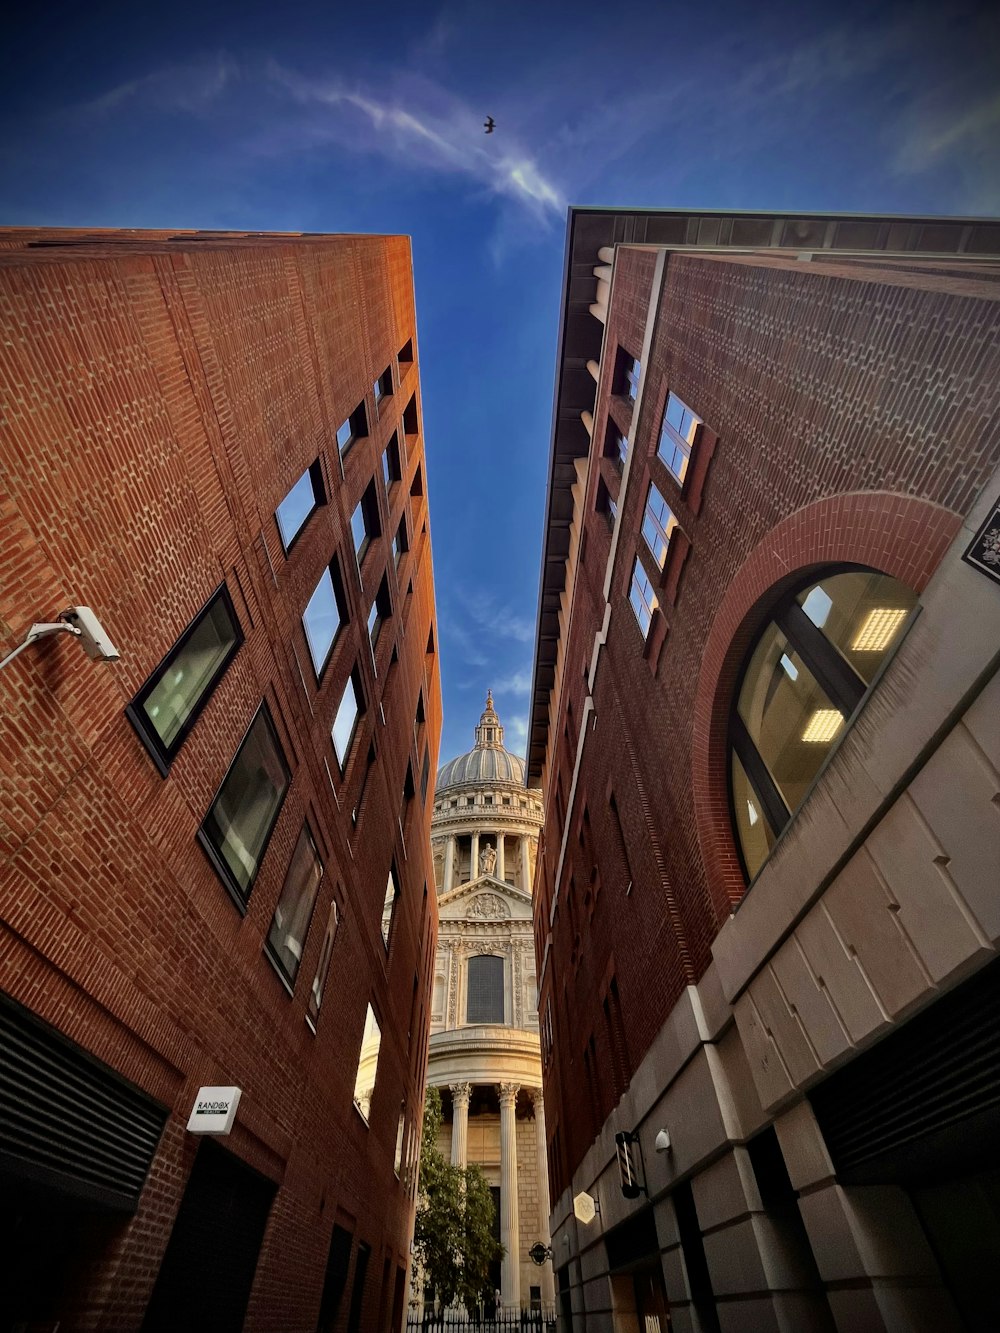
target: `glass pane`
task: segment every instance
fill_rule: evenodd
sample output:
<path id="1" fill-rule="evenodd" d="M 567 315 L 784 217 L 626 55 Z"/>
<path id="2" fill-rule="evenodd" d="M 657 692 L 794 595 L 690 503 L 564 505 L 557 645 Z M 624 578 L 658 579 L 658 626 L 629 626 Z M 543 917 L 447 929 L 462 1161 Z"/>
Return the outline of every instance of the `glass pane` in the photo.
<path id="1" fill-rule="evenodd" d="M 467 970 L 467 1023 L 504 1023 L 504 962 L 502 957 L 484 955 L 470 957 Z"/>
<path id="2" fill-rule="evenodd" d="M 652 612 L 656 607 L 657 601 L 650 582 L 640 561 L 637 557 L 634 564 L 629 600 L 644 636 L 648 633 Z"/>
<path id="3" fill-rule="evenodd" d="M 751 659 L 740 693 L 738 708 L 748 731 L 790 810 L 796 809 L 834 742 L 838 739 L 845 719 L 834 707 L 809 670 L 775 624 L 767 629 Z"/>
<path id="4" fill-rule="evenodd" d="M 369 1118 L 371 1101 L 377 1075 L 377 1068 L 381 1037 L 380 1028 L 370 1004 L 367 1009 L 366 1021 L 360 1053 L 353 1100 L 366 1120 Z"/>
<path id="5" fill-rule="evenodd" d="M 304 611 L 302 620 L 315 672 L 318 678 L 325 665 L 341 623 L 341 618 L 330 569 L 326 568 Z"/>
<path id="6" fill-rule="evenodd" d="M 384 945 L 388 948 L 389 938 L 395 904 L 398 893 L 392 868 L 390 868 L 384 900 L 381 927 L 382 936 Z"/>
<path id="7" fill-rule="evenodd" d="M 339 922 L 339 912 L 335 901 L 332 901 L 316 973 L 311 987 L 307 1011 L 308 1018 L 315 1024 L 322 1002 L 328 976 L 333 947 Z"/>
<path id="8" fill-rule="evenodd" d="M 244 894 L 248 893 L 258 870 L 264 847 L 275 822 L 288 786 L 288 773 L 265 714 L 259 712 L 205 820 L 205 832 L 224 861 L 236 884 Z"/>
<path id="9" fill-rule="evenodd" d="M 213 684 L 227 657 L 237 643 L 238 633 L 225 600 L 220 595 L 205 614 L 183 646 L 166 664 L 159 679 L 147 695 L 143 710 L 157 735 L 166 747 L 171 747 L 189 718 Z"/>
<path id="10" fill-rule="evenodd" d="M 301 960 L 307 933 L 323 868 L 307 828 L 303 827 L 294 851 L 269 931 L 268 945 L 288 980 L 294 982 Z"/>
<path id="11" fill-rule="evenodd" d="M 376 630 L 380 622 L 378 604 L 377 600 L 372 603 L 368 618 L 368 634 L 374 646 L 377 636 Z"/>
<path id="12" fill-rule="evenodd" d="M 356 550 L 359 554 L 367 539 L 367 528 L 362 504 L 359 502 L 352 516 L 351 524 L 353 537 Z"/>
<path id="13" fill-rule="evenodd" d="M 276 510 L 276 518 L 284 547 L 286 552 L 316 506 L 316 498 L 311 471 L 307 469 L 295 484 Z"/>
<path id="14" fill-rule="evenodd" d="M 775 843 L 776 836 L 766 819 L 761 802 L 753 789 L 738 757 L 732 754 L 732 791 L 737 830 L 749 878 L 754 878 Z"/>
<path id="15" fill-rule="evenodd" d="M 337 429 L 337 441 L 339 449 L 343 452 L 352 440 L 352 433 L 350 420 L 348 419 Z"/>
<path id="16" fill-rule="evenodd" d="M 880 664 L 895 643 L 906 619 L 918 600 L 916 594 L 892 577 L 869 571 L 851 571 L 829 577 L 799 593 L 798 600 L 804 611 L 867 684 L 871 682 Z"/>
<path id="17" fill-rule="evenodd" d="M 658 566 L 662 569 L 665 560 L 670 534 L 675 523 L 673 515 L 656 486 L 650 484 L 642 530 L 643 536 Z"/>
<path id="18" fill-rule="evenodd" d="M 358 714 L 358 706 L 353 677 L 348 679 L 338 710 L 332 731 L 332 739 L 339 764 L 343 770 Z"/>

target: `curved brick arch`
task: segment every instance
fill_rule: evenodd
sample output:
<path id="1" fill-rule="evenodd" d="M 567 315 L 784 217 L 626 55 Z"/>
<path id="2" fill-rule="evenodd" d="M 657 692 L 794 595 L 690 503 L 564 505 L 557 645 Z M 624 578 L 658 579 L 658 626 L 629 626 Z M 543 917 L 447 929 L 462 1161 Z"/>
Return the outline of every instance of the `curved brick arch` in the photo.
<path id="1" fill-rule="evenodd" d="M 791 586 L 822 567 L 841 562 L 865 565 L 896 578 L 921 593 L 960 527 L 961 516 L 933 502 L 886 492 L 840 494 L 806 506 L 781 521 L 752 551 L 732 581 L 716 613 L 705 645 L 695 702 L 692 745 L 692 788 L 697 832 L 711 899 L 720 925 L 746 891 L 730 817 L 728 794 L 728 718 L 734 688 L 749 645 L 773 606 Z"/>

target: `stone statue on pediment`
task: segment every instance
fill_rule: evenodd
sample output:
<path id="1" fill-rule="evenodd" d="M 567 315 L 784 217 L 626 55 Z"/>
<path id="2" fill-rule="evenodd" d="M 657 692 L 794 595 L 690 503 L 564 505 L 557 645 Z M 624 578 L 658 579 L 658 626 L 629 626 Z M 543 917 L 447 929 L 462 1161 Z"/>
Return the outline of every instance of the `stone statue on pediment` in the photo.
<path id="1" fill-rule="evenodd" d="M 480 874 L 492 874 L 495 869 L 497 857 L 495 849 L 491 846 L 487 845 L 480 851 L 479 858 L 479 870 Z"/>

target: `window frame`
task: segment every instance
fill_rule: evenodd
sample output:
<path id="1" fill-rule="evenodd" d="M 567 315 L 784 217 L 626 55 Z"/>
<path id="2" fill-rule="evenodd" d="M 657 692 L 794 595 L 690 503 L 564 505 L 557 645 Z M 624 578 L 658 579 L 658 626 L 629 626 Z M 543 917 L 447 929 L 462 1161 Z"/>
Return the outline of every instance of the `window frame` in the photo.
<path id="1" fill-rule="evenodd" d="M 367 415 L 367 409 L 363 399 L 337 429 L 335 437 L 340 458 L 344 458 L 357 440 L 367 437 L 369 433 L 369 427 Z M 348 433 L 342 442 L 341 435 L 346 426 Z"/>
<path id="2" fill-rule="evenodd" d="M 241 913 L 246 916 L 254 886 L 262 868 L 270 842 L 278 823 L 292 783 L 292 774 L 266 700 L 262 700 L 252 717 L 203 817 L 196 832 L 196 838 L 208 860 Z M 256 868 L 245 890 L 238 884 L 226 860 L 206 831 L 206 825 L 260 717 L 264 722 L 285 776 L 284 788 L 256 858 Z"/>
<path id="3" fill-rule="evenodd" d="M 327 503 L 326 489 L 322 470 L 321 461 L 318 457 L 304 471 L 285 495 L 274 511 L 275 522 L 286 559 L 308 526 L 311 519 L 318 509 Z M 310 478 L 313 494 L 313 503 L 287 544 L 279 516 L 279 510 L 306 475 Z"/>
<path id="4" fill-rule="evenodd" d="M 125 714 L 149 754 L 162 777 L 167 777 L 173 762 L 245 640 L 245 636 L 227 584 L 224 580 L 215 590 L 124 709 Z M 236 637 L 170 745 L 163 742 L 145 711 L 145 703 L 219 600 L 223 604 L 234 630 Z"/>
<path id="5" fill-rule="evenodd" d="M 744 653 L 730 697 L 726 744 L 726 788 L 730 828 L 741 870 L 749 888 L 767 865 L 774 851 L 850 731 L 858 715 L 905 638 L 921 606 L 917 600 L 883 654 L 870 682 L 866 682 L 808 616 L 797 599 L 805 589 L 822 584 L 843 573 L 863 573 L 895 578 L 869 566 L 842 562 L 806 571 L 769 606 Z M 841 712 L 844 720 L 796 808 L 790 808 L 739 711 L 739 700 L 747 672 L 760 643 L 771 627 L 776 626 L 813 676 L 833 708 Z M 761 814 L 775 841 L 755 873 L 750 874 L 737 820 L 732 765 L 733 754 L 739 759 Z"/>
<path id="6" fill-rule="evenodd" d="M 393 396 L 393 381 L 392 366 L 391 362 L 385 369 L 373 382 L 373 398 L 377 412 L 384 400 Z"/>
<path id="7" fill-rule="evenodd" d="M 640 555 L 636 552 L 632 571 L 630 577 L 627 599 L 645 642 L 648 638 L 653 616 L 658 608 L 658 600 L 653 582 L 649 577 Z M 641 572 L 653 599 L 651 604 L 640 594 L 640 599 L 648 614 L 647 624 L 643 625 L 642 620 L 633 600 L 633 593 L 636 589 L 636 575 Z"/>
<path id="8" fill-rule="evenodd" d="M 697 444 L 699 433 L 704 423 L 702 418 L 689 407 L 687 403 L 672 391 L 668 390 L 655 454 L 679 487 L 685 487 L 690 472 L 693 455 Z M 691 417 L 690 439 L 685 439 L 668 421 L 668 415 L 672 402 L 679 404 L 683 412 Z M 679 452 L 683 458 L 683 475 L 679 475 L 672 463 Z M 669 459 L 664 451 L 664 438 L 670 439 L 671 455 Z"/>
<path id="9" fill-rule="evenodd" d="M 380 931 L 386 956 L 390 953 L 395 916 L 401 895 L 398 872 L 394 858 L 389 868 L 380 924 Z M 386 927 L 385 922 L 387 903 L 388 905 L 389 919 Z M 389 905 L 389 888 L 391 884 L 392 890 L 392 899 Z"/>
<path id="10" fill-rule="evenodd" d="M 317 684 L 321 683 L 343 629 L 349 622 L 346 596 L 337 556 L 334 555 L 322 573 L 308 600 L 300 618 L 309 657 Z M 317 664 L 313 651 L 312 643 L 306 623 L 306 612 L 326 575 L 329 575 L 339 619 L 331 641 L 321 664 Z"/>
<path id="11" fill-rule="evenodd" d="M 331 900 L 316 970 L 310 988 L 305 1017 L 305 1022 L 315 1036 L 317 1029 L 317 1024 L 323 1004 L 323 1000 L 328 982 L 333 952 L 340 926 L 341 910 L 335 893 Z"/>
<path id="12" fill-rule="evenodd" d="M 325 867 L 309 822 L 306 818 L 295 843 L 276 902 L 264 944 L 264 952 L 289 994 L 293 994 L 301 968 L 325 872 Z M 313 894 L 312 902 L 302 936 L 302 954 L 294 973 L 290 976 L 276 947 L 272 945 L 271 936 L 277 911 L 285 891 L 299 845 L 304 837 L 310 844 L 320 871 Z"/>
<path id="13" fill-rule="evenodd" d="M 355 663 L 345 681 L 330 730 L 331 742 L 341 778 L 345 777 L 358 732 L 360 721 L 366 710 L 362 684 L 357 663 Z M 345 746 L 343 761 L 338 751 L 337 744 L 334 738 L 334 732 L 347 691 L 349 686 L 352 691 L 355 703 L 355 713 L 350 733 Z"/>
<path id="14" fill-rule="evenodd" d="M 676 517 L 654 481 L 649 481 L 646 499 L 640 531 L 643 539 L 657 568 L 662 572 L 665 566 L 674 529 L 678 526 Z M 662 543 L 662 556 L 658 556 L 645 530 L 648 522 Z M 660 517 L 652 508 L 654 492 L 667 516 L 665 528 Z"/>
<path id="15" fill-rule="evenodd" d="M 493 953 L 477 953 L 469 956 L 466 962 L 465 974 L 465 1026 L 503 1026 L 507 1020 L 507 969 L 503 956 Z M 471 973 L 473 961 L 480 958 L 492 959 L 500 964 L 500 1006 L 501 1018 L 470 1018 L 471 980 Z M 496 971 L 495 967 L 491 970 Z"/>

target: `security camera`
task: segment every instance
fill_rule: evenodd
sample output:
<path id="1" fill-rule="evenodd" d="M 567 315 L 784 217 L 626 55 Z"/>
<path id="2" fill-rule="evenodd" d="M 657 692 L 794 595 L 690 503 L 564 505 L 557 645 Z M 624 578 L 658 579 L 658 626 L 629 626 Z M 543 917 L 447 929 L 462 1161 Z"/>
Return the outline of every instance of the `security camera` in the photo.
<path id="1" fill-rule="evenodd" d="M 90 660 L 114 660 L 119 658 L 120 654 L 106 633 L 94 612 L 87 605 L 68 608 L 59 618 L 77 631 L 82 646 Z"/>

